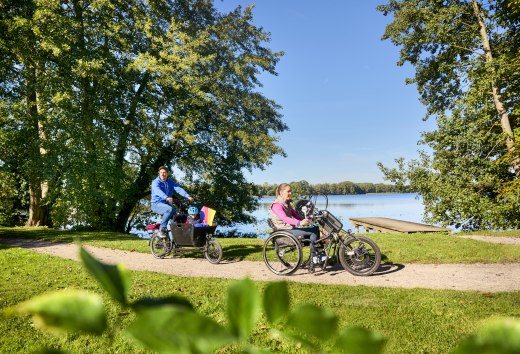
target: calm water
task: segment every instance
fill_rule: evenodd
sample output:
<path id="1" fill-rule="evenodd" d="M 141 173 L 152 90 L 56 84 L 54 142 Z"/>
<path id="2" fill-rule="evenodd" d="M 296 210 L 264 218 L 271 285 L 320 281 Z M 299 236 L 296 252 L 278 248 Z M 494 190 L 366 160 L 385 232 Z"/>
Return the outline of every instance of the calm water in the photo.
<path id="1" fill-rule="evenodd" d="M 384 217 L 422 223 L 423 212 L 424 210 L 421 197 L 413 193 L 394 193 L 390 194 L 339 195 L 328 196 L 328 210 L 342 220 L 345 229 L 350 229 L 354 230 L 348 219 L 351 217 Z M 252 215 L 256 217 L 258 221 L 256 224 L 241 224 L 232 228 L 241 233 L 251 233 L 264 234 L 268 228 L 267 221 L 269 214 L 269 208 L 275 197 L 266 197 L 260 199 L 260 206 Z M 323 196 L 319 196 L 316 202 L 319 209 L 325 209 L 326 198 Z M 230 228 L 218 227 L 219 232 L 224 232 Z"/>

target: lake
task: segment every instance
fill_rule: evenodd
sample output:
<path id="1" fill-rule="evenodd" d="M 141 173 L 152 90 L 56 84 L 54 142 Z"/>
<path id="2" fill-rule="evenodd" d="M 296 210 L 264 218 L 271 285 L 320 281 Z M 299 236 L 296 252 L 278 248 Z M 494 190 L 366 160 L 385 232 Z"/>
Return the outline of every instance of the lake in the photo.
<path id="1" fill-rule="evenodd" d="M 334 195 L 328 196 L 328 203 L 327 210 L 342 220 L 345 229 L 351 229 L 355 231 L 353 225 L 350 224 L 349 218 L 354 217 L 384 217 L 422 223 L 424 208 L 422 203 L 422 199 L 418 194 L 412 193 L 382 193 L 380 194 L 344 195 Z M 260 235 L 265 233 L 268 228 L 267 221 L 270 205 L 274 201 L 274 197 L 264 197 L 260 199 L 260 206 L 252 215 L 256 217 L 258 221 L 256 224 L 240 224 L 233 227 L 219 227 L 218 232 L 223 233 L 230 229 L 234 229 L 239 233 L 255 233 Z M 317 207 L 323 210 L 326 206 L 327 198 L 323 196 L 319 196 L 316 201 Z"/>

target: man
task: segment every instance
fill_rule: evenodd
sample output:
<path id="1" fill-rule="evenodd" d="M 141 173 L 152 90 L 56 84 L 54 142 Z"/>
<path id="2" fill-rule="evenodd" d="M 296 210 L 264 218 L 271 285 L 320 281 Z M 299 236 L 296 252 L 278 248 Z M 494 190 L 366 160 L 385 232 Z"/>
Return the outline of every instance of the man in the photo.
<path id="1" fill-rule="evenodd" d="M 172 205 L 173 200 L 172 196 L 174 191 L 191 202 L 193 199 L 188 193 L 169 177 L 169 169 L 162 165 L 159 169 L 159 176 L 152 181 L 151 188 L 151 208 L 154 212 L 162 215 L 161 226 L 159 233 L 159 237 L 166 237 L 167 233 L 167 227 L 168 223 L 176 213 L 175 209 Z"/>

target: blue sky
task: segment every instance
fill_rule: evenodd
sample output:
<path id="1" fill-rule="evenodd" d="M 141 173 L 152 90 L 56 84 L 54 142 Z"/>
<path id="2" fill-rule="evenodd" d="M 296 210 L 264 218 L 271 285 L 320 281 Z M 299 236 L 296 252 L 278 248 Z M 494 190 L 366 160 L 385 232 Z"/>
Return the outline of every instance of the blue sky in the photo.
<path id="1" fill-rule="evenodd" d="M 239 5 L 246 6 L 254 3 L 254 23 L 271 33 L 271 41 L 268 45 L 272 50 L 285 52 L 277 67 L 278 76 L 262 75 L 262 93 L 282 106 L 283 119 L 290 130 L 279 135 L 279 144 L 288 153 L 286 158 L 276 156 L 264 171 L 256 170 L 246 176 L 254 183 L 276 183 L 305 180 L 311 183 L 333 183 L 343 181 L 380 183 L 385 181 L 375 163 L 380 162 L 387 166 L 393 166 L 396 157 L 416 158 L 420 132 L 434 129 L 433 120 L 422 121 L 426 109 L 420 104 L 416 86 L 404 84 L 405 77 L 413 77 L 413 68 L 409 66 L 398 67 L 399 48 L 388 41 L 381 40 L 385 27 L 392 19 L 375 10 L 376 6 L 385 2 L 368 0 L 357 1 L 337 0 L 312 1 L 308 0 L 260 0 L 254 1 L 234 0 L 214 0 L 218 10 L 228 11 Z"/>

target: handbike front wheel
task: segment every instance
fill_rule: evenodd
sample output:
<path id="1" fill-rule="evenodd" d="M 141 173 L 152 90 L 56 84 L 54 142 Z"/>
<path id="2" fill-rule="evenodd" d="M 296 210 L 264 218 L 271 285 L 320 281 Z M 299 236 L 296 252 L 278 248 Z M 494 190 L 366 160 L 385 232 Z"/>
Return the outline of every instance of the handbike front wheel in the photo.
<path id="1" fill-rule="evenodd" d="M 292 234 L 288 232 L 278 231 L 270 235 L 265 242 L 263 249 L 263 258 L 265 263 L 269 270 L 278 275 L 289 275 L 295 272 L 301 264 L 302 258 L 302 249 L 301 245 Z"/>
<path id="2" fill-rule="evenodd" d="M 345 270 L 356 276 L 367 276 L 372 274 L 379 268 L 381 261 L 381 253 L 379 248 L 375 242 L 369 238 L 364 236 L 358 236 L 354 237 L 347 237 L 343 242 L 339 250 L 339 260 Z"/>
<path id="3" fill-rule="evenodd" d="M 213 264 L 217 264 L 222 260 L 223 254 L 222 248 L 219 242 L 218 242 L 214 240 L 209 240 L 206 245 L 204 253 L 205 257 L 209 262 Z"/>
<path id="4" fill-rule="evenodd" d="M 170 242 L 168 238 L 161 238 L 158 234 L 154 234 L 151 239 L 150 242 L 150 248 L 152 255 L 156 258 L 164 258 L 169 252 L 169 242 Z"/>

